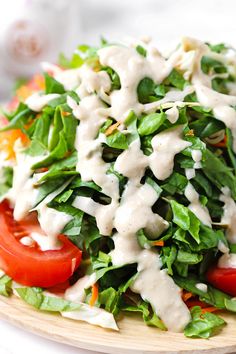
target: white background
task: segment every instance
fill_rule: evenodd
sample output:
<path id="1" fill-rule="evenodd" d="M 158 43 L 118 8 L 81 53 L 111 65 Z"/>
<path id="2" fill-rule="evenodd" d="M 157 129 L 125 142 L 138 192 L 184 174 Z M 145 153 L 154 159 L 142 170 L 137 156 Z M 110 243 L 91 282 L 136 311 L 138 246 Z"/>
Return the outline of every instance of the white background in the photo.
<path id="1" fill-rule="evenodd" d="M 75 3 L 76 12 L 74 14 L 72 21 L 76 21 L 76 27 L 78 43 L 85 42 L 95 44 L 101 35 L 110 40 L 114 40 L 128 36 L 134 36 L 151 35 L 154 39 L 156 44 L 163 49 L 171 48 L 177 44 L 180 37 L 185 35 L 192 36 L 215 43 L 220 42 L 225 42 L 230 43 L 236 46 L 236 1 L 232 0 L 67 0 Z M 55 343 L 25 332 L 10 325 L 0 321 L 0 354 L 25 354 L 29 353 L 38 354 L 88 354 L 87 351 L 77 349 Z M 0 0 L 0 13 L 4 7 L 5 0 Z M 14 17 L 14 6 L 10 8 Z M 68 40 L 76 41 L 74 38 L 68 38 Z M 60 0 L 50 0 L 54 3 Z"/>

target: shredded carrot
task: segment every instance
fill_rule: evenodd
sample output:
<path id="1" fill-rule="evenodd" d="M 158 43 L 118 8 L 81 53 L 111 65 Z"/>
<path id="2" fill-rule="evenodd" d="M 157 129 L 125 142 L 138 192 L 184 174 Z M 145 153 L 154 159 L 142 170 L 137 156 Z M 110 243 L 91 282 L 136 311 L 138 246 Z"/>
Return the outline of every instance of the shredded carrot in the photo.
<path id="1" fill-rule="evenodd" d="M 35 92 L 40 90 L 44 90 L 45 88 L 45 81 L 43 76 L 41 75 L 35 75 L 32 80 L 31 80 L 17 89 L 16 94 L 16 96 L 20 99 L 24 101 L 31 95 Z"/>
<path id="2" fill-rule="evenodd" d="M 18 98 L 24 101 L 31 95 L 33 91 L 31 90 L 33 89 L 26 85 L 21 86 L 18 90 L 17 88 L 16 94 Z"/>
<path id="3" fill-rule="evenodd" d="M 28 142 L 28 137 L 19 129 L 14 129 L 9 131 L 3 132 L 0 133 L 0 151 L 3 151 L 6 155 L 6 159 L 11 159 L 15 158 L 15 154 L 14 147 L 16 140 L 21 139 L 22 142 L 25 146 Z"/>
<path id="4" fill-rule="evenodd" d="M 185 302 L 194 296 L 195 295 L 191 292 L 183 292 L 182 297 L 183 301 Z"/>
<path id="5" fill-rule="evenodd" d="M 163 247 L 164 245 L 164 241 L 162 240 L 158 241 L 153 242 L 153 245 L 156 246 Z"/>
<path id="6" fill-rule="evenodd" d="M 39 172 L 42 173 L 46 172 L 50 169 L 47 167 L 43 167 L 41 168 L 40 168 Z"/>
<path id="7" fill-rule="evenodd" d="M 66 116 L 64 117 L 71 115 L 71 113 L 69 112 L 63 111 L 62 114 L 62 116 Z"/>
<path id="8" fill-rule="evenodd" d="M 95 306 L 94 305 L 98 298 L 99 290 L 98 285 L 96 282 L 92 287 L 92 293 L 91 298 L 89 302 L 90 307 L 91 306 Z"/>
<path id="9" fill-rule="evenodd" d="M 33 84 L 38 88 L 36 89 L 44 90 L 45 88 L 45 80 L 43 76 L 38 74 L 36 75 L 35 75 L 32 81 L 33 81 Z"/>
<path id="10" fill-rule="evenodd" d="M 201 312 L 203 313 L 201 314 L 204 314 L 208 312 L 209 313 L 214 312 L 220 310 L 216 308 L 212 306 L 213 307 L 210 307 L 202 308 Z"/>
<path id="11" fill-rule="evenodd" d="M 120 123 L 121 122 L 117 122 L 115 123 L 109 127 L 108 128 L 105 132 L 105 135 L 108 136 L 110 135 L 119 127 Z"/>
<path id="12" fill-rule="evenodd" d="M 226 134 L 223 139 L 224 140 L 222 140 L 219 142 L 215 144 L 212 144 L 212 146 L 217 147 L 226 147 L 227 141 L 227 139 Z"/>

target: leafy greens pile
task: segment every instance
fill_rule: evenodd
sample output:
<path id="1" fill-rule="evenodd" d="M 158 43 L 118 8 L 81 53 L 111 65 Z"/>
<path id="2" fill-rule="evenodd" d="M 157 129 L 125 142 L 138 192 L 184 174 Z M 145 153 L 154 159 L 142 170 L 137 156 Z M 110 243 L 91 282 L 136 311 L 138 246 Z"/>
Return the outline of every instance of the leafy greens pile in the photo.
<path id="1" fill-rule="evenodd" d="M 220 201 L 222 187 L 228 187 L 231 192 L 232 198 L 236 200 L 236 158 L 232 146 L 232 134 L 222 121 L 216 119 L 212 110 L 199 104 L 194 92 L 184 98 L 185 104 L 178 105 L 179 117 L 175 123 L 171 123 L 167 118 L 165 105 L 161 106 L 153 113 L 137 116 L 132 110 L 124 123 L 130 132 L 125 134 L 120 130 L 111 128 L 117 122 L 110 116 L 100 129 L 100 133 L 105 133 L 105 140 L 103 144 L 103 160 L 112 163 L 108 173 L 116 176 L 119 181 L 120 197 L 128 180 L 114 169 L 114 163 L 119 155 L 128 148 L 136 135 L 140 137 L 142 150 L 148 157 L 152 152 L 151 139 L 158 133 L 179 125 L 184 125 L 184 139 L 192 144 L 176 155 L 174 162 L 174 172 L 164 181 L 157 180 L 150 170 L 146 170 L 142 183 L 149 183 L 159 196 L 152 210 L 169 222 L 169 228 L 158 237 L 148 235 L 143 228 L 137 232 L 137 239 L 141 248 L 153 248 L 161 255 L 162 266 L 180 287 L 197 296 L 202 301 L 221 310 L 236 311 L 235 302 L 230 296 L 208 285 L 206 293 L 195 286 L 201 282 L 206 283 L 205 274 L 208 268 L 221 254 L 218 248 L 219 242 L 234 252 L 235 247 L 226 240 L 224 228 L 220 226 L 224 203 Z M 49 102 L 40 114 L 29 109 L 25 103 L 21 102 L 15 111 L 6 114 L 9 124 L 1 130 L 21 129 L 31 141 L 25 152 L 31 156 L 46 156 L 32 167 L 34 172 L 47 171 L 37 183 L 38 193 L 36 206 L 48 195 L 62 186 L 67 186 L 47 206 L 70 215 L 74 218 L 65 226 L 63 232 L 76 245 L 83 250 L 83 264 L 79 271 L 73 278 L 72 283 L 84 272 L 87 274 L 95 272 L 99 286 L 99 295 L 95 305 L 104 309 L 116 316 L 122 311 L 141 313 L 145 324 L 165 329 L 164 325 L 151 306 L 138 295 L 133 293 L 129 288 L 137 273 L 137 264 L 131 264 L 120 267 L 113 265 L 109 253 L 115 247 L 112 238 L 100 234 L 96 224 L 95 218 L 72 206 L 75 197 L 80 196 L 90 197 L 95 201 L 105 205 L 110 203 L 110 198 L 101 192 L 101 188 L 92 181 L 84 182 L 76 170 L 77 154 L 74 146 L 78 122 L 67 102 L 68 95 L 79 104 L 81 99 L 75 91 L 68 91 L 49 74 L 45 73 L 45 94 L 56 93 L 60 95 Z M 190 84 L 179 70 L 173 69 L 169 75 L 161 84 L 157 84 L 149 77 L 142 79 L 137 88 L 137 95 L 140 103 L 145 104 L 160 100 L 172 89 L 182 90 Z M 77 68 L 85 63 L 98 71 L 106 71 L 112 82 L 111 91 L 120 90 L 120 77 L 111 67 L 103 67 L 99 62 L 96 48 L 80 45 L 70 61 L 61 54 L 60 65 L 66 69 Z M 184 193 L 188 183 L 185 170 L 194 168 L 193 150 L 201 151 L 201 168 L 195 169 L 195 176 L 191 179 L 191 183 L 200 196 L 200 203 L 208 208 L 213 224 L 211 228 L 203 224 L 188 207 L 189 203 Z M 191 309 L 192 320 L 185 330 L 185 336 L 207 338 L 217 329 L 224 325 L 224 321 L 216 315 L 208 313 L 202 314 L 200 306 Z M 219 92 L 228 94 L 229 83 L 235 82 L 235 78 L 229 69 L 223 62 L 204 56 L 201 62 L 201 69 L 206 75 L 214 73 L 212 88 Z M 0 187 L 0 194 L 2 197 L 11 186 L 12 174 L 11 168 L 4 167 Z M 39 308 L 39 302 L 33 300 L 40 291 L 33 288 L 28 291 L 18 289 L 18 294 L 26 301 Z M 11 287 L 11 280 L 5 275 L 0 280 L 0 291 L 2 295 L 8 295 Z M 61 303 L 62 299 L 54 299 L 54 303 L 49 302 L 46 310 L 59 311 L 69 304 Z M 226 144 L 222 146 L 211 142 L 213 136 L 222 134 Z M 213 52 L 223 53 L 228 49 L 223 45 L 209 46 Z M 139 45 L 135 48 L 141 56 L 146 56 L 146 49 Z M 86 303 L 91 298 L 91 289 L 86 289 Z M 102 47 L 109 44 L 102 40 Z"/>

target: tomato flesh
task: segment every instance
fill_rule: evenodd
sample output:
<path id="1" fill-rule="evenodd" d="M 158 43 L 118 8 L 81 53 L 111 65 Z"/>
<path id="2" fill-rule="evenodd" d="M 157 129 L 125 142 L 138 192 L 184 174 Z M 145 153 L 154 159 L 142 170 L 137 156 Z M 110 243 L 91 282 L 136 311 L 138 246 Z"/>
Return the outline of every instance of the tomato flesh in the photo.
<path id="1" fill-rule="evenodd" d="M 41 251 L 35 243 L 32 247 L 22 245 L 19 239 L 22 236 L 30 235 L 30 231 L 40 228 L 34 217 L 29 218 L 26 222 L 18 223 L 13 220 L 13 213 L 6 201 L 0 203 L 0 204 L 0 268 L 15 281 L 21 284 L 28 286 L 51 287 L 64 282 L 69 279 L 74 272 L 79 266 L 81 259 L 81 252 L 65 235 L 60 235 L 59 239 L 63 246 L 59 250 Z"/>
<path id="2" fill-rule="evenodd" d="M 207 273 L 207 278 L 208 282 L 216 288 L 230 295 L 235 296 L 236 296 L 236 269 L 234 268 L 218 268 L 217 266 L 213 266 L 215 267 L 210 268 Z"/>

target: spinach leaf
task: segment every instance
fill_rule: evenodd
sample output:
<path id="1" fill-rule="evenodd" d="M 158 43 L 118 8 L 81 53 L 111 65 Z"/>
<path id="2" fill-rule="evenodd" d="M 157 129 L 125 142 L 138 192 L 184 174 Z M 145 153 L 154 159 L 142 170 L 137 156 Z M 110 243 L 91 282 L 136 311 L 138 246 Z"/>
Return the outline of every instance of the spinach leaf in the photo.
<path id="1" fill-rule="evenodd" d="M 121 296 L 120 292 L 116 290 L 112 287 L 110 287 L 104 290 L 99 293 L 98 304 L 104 308 L 107 311 L 111 313 L 116 316 L 120 311 Z"/>
<path id="2" fill-rule="evenodd" d="M 61 94 L 65 93 L 65 91 L 64 86 L 51 76 L 46 73 L 44 73 L 45 83 L 45 93 L 48 94 L 54 93 Z"/>
<path id="3" fill-rule="evenodd" d="M 112 92 L 114 90 L 119 90 L 121 87 L 120 79 L 118 74 L 110 67 L 103 67 L 102 70 L 106 71 L 109 76 L 111 80 L 111 88 Z"/>
<path id="4" fill-rule="evenodd" d="M 63 132 L 60 132 L 59 135 L 59 140 L 57 146 L 51 151 L 49 155 L 42 160 L 36 163 L 32 166 L 32 169 L 36 169 L 35 170 L 40 168 L 49 166 L 50 165 L 54 162 L 64 158 L 65 157 L 68 150 L 67 147 L 67 143 L 64 136 Z"/>
<path id="5" fill-rule="evenodd" d="M 181 174 L 177 172 L 173 172 L 171 176 L 167 179 L 166 179 L 164 184 L 160 185 L 162 186 L 160 187 L 170 195 L 173 195 L 177 193 L 179 194 L 183 194 L 188 183 L 188 181 L 186 177 Z"/>
<path id="6" fill-rule="evenodd" d="M 216 289 L 209 285 L 207 287 L 207 292 L 204 292 L 196 287 L 196 284 L 199 283 L 199 280 L 193 277 L 183 278 L 175 275 L 174 278 L 175 283 L 180 287 L 195 294 L 199 296 L 200 300 L 205 302 L 220 309 L 227 309 L 226 304 L 226 299 L 228 300 L 232 298 L 228 295 L 217 289 Z"/>
<path id="7" fill-rule="evenodd" d="M 185 85 L 187 82 L 182 75 L 182 74 L 175 69 L 173 69 L 169 75 L 164 81 L 165 84 L 167 85 L 171 85 L 175 87 L 180 90 L 183 90 Z"/>
<path id="8" fill-rule="evenodd" d="M 213 117 L 206 115 L 205 117 L 205 115 L 198 119 L 189 123 L 189 127 L 194 130 L 194 134 L 202 139 L 210 136 L 223 129 L 225 129 L 225 127 L 224 123 L 218 120 Z"/>
<path id="9" fill-rule="evenodd" d="M 202 71 L 206 74 L 213 73 L 226 73 L 227 71 L 227 70 L 223 63 L 219 61 L 207 56 L 203 56 L 201 60 L 201 67 Z"/>
<path id="10" fill-rule="evenodd" d="M 150 78 L 146 77 L 147 78 L 142 79 L 138 85 L 137 89 L 137 93 L 139 102 L 144 104 L 150 102 L 150 95 L 151 97 L 154 93 L 155 85 L 154 81 Z"/>
<path id="11" fill-rule="evenodd" d="M 144 323 L 149 326 L 153 326 L 161 329 L 162 330 L 166 330 L 166 328 L 162 321 L 161 320 L 152 309 L 150 305 L 146 302 L 145 301 L 141 301 L 134 305 L 128 305 L 122 308 L 123 311 L 141 313 L 143 318 Z"/>
<path id="12" fill-rule="evenodd" d="M 185 230 L 189 230 L 190 226 L 190 220 L 189 213 L 189 209 L 175 201 L 176 200 L 171 200 L 170 203 L 172 209 L 173 215 L 173 222 L 178 225 L 181 229 Z"/>
<path id="13" fill-rule="evenodd" d="M 219 189 L 220 189 L 225 186 L 227 186 L 230 190 L 233 198 L 236 199 L 236 178 L 233 174 L 230 168 L 218 157 L 212 152 L 208 149 L 206 151 L 205 159 L 202 170 L 209 180 Z"/>
<path id="14" fill-rule="evenodd" d="M 5 195 L 12 186 L 13 174 L 13 169 L 10 167 L 2 167 L 1 175 L 0 192 L 0 199 Z"/>
<path id="15" fill-rule="evenodd" d="M 181 263 L 185 263 L 189 265 L 197 264 L 201 262 L 203 258 L 204 257 L 200 254 L 187 252 L 180 249 L 179 248 L 177 255 L 177 261 Z"/>
<path id="16" fill-rule="evenodd" d="M 212 313 L 202 313 L 202 309 L 198 306 L 196 306 L 191 309 L 191 313 L 192 319 L 190 323 L 185 327 L 184 333 L 186 337 L 197 338 L 208 338 L 213 335 L 226 324 L 224 320 L 218 316 Z"/>
<path id="17" fill-rule="evenodd" d="M 161 98 L 165 96 L 167 91 L 166 86 L 163 84 L 158 84 L 160 85 L 156 85 L 154 92 L 155 92 L 156 96 L 157 96 Z"/>
<path id="18" fill-rule="evenodd" d="M 125 135 L 119 131 L 115 130 L 117 131 L 114 132 L 110 135 L 106 137 L 106 144 L 110 147 L 112 148 L 124 150 L 128 148 L 128 143 L 126 135 Z"/>
<path id="19" fill-rule="evenodd" d="M 229 128 L 227 128 L 226 131 L 226 142 L 228 154 L 233 168 L 234 168 L 234 172 L 236 173 L 236 159 L 235 154 L 233 150 L 233 139 L 232 134 Z"/>
<path id="20" fill-rule="evenodd" d="M 26 153 L 32 156 L 39 156 L 44 154 L 47 152 L 48 144 L 48 138 L 51 121 L 51 119 L 49 115 L 45 113 L 43 113 L 41 117 L 36 121 L 34 130 L 33 134 L 31 138 L 31 143 L 29 147 L 26 151 Z"/>
<path id="21" fill-rule="evenodd" d="M 141 55 L 145 57 L 146 57 L 147 53 L 146 49 L 140 45 L 137 45 L 136 47 L 136 51 Z"/>
<path id="22" fill-rule="evenodd" d="M 173 268 L 172 268 L 177 256 L 177 249 L 175 245 L 170 246 L 172 247 L 162 247 L 161 252 L 161 257 L 163 265 L 167 267 L 168 274 L 172 276 L 173 274 Z"/>
<path id="23" fill-rule="evenodd" d="M 161 125 L 163 124 L 166 119 L 166 114 L 163 112 L 159 113 L 153 113 L 143 117 L 140 121 L 138 128 L 139 135 L 142 136 L 153 134 L 156 130 L 158 130 Z"/>
<path id="24" fill-rule="evenodd" d="M 72 206 L 71 206 L 69 202 L 62 202 L 64 201 L 60 199 L 60 196 L 58 196 L 57 199 L 48 204 L 49 207 L 52 207 L 60 212 L 63 212 L 73 217 L 71 221 L 65 226 L 63 230 L 63 234 L 67 235 L 70 239 L 70 240 L 76 244 L 77 244 L 77 237 L 80 235 L 84 214 L 85 213 L 80 210 Z M 64 196 L 65 198 L 65 193 Z"/>
<path id="25" fill-rule="evenodd" d="M 2 127 L 1 126 L 0 132 L 8 131 L 12 129 L 20 129 L 27 134 L 25 127 L 25 125 L 31 117 L 32 116 L 32 112 L 24 103 L 20 103 L 17 108 L 15 112 L 14 112 L 10 115 L 5 114 L 9 121 L 9 124 Z"/>
<path id="26" fill-rule="evenodd" d="M 227 49 L 229 48 L 223 43 L 216 44 L 214 45 L 207 43 L 210 48 L 213 52 L 220 53 L 226 50 Z"/>

